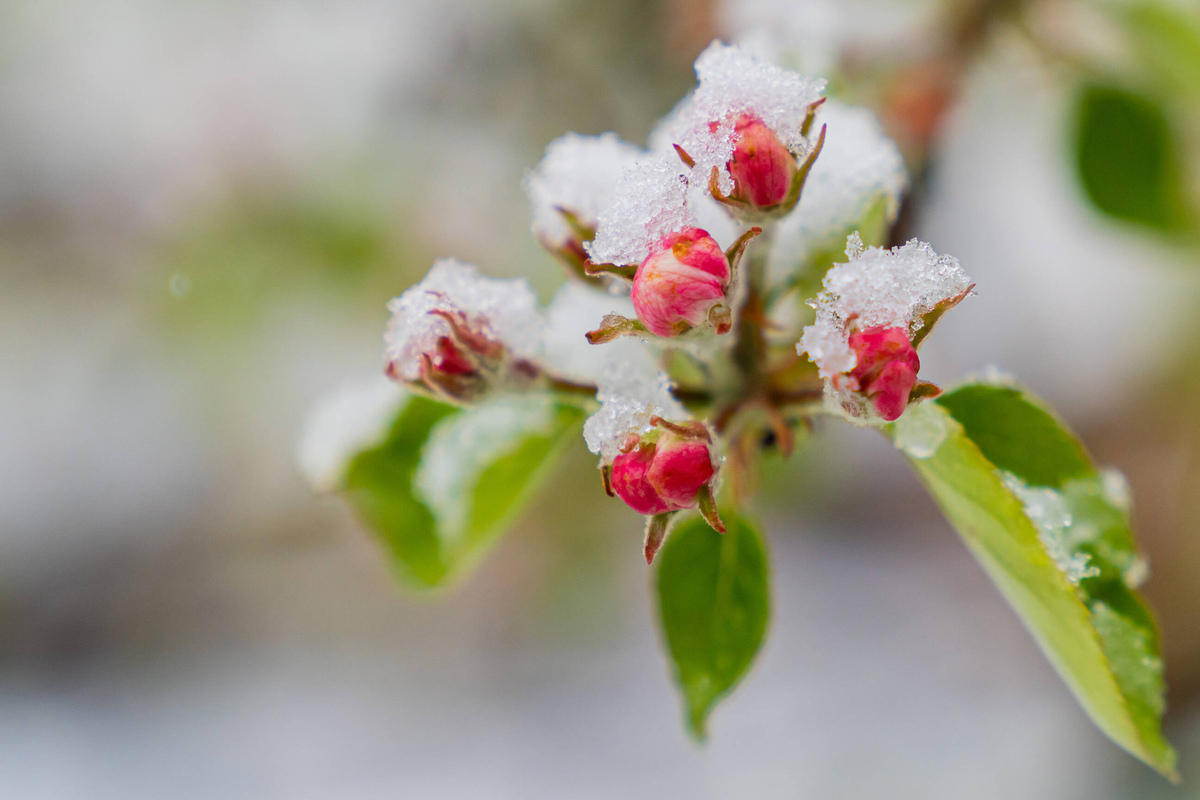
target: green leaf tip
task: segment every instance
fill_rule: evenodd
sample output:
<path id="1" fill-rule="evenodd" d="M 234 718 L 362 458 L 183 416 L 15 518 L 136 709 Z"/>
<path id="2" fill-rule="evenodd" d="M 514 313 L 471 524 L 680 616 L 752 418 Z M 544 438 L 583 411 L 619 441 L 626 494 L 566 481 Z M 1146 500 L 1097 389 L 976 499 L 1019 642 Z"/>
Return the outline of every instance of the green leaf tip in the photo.
<path id="1" fill-rule="evenodd" d="M 692 517 L 675 527 L 658 554 L 657 589 L 661 627 L 684 704 L 685 725 L 693 738 L 702 743 L 707 737 L 707 720 L 716 703 L 734 688 L 749 669 L 764 640 L 770 613 L 770 594 L 767 555 L 762 538 L 751 521 L 725 509 L 726 534 L 718 534 L 702 518 Z"/>
<path id="2" fill-rule="evenodd" d="M 1134 590 L 1146 571 L 1131 534 L 1126 487 L 1118 473 L 1098 471 L 1073 433 L 1040 401 L 1014 385 L 977 382 L 965 384 L 924 405 L 924 414 L 902 417 L 893 430 L 894 439 L 955 529 L 1016 612 L 1090 717 L 1113 741 L 1173 781 L 1178 781 L 1175 753 L 1161 733 L 1164 688 L 1158 635 L 1152 614 Z M 936 446 L 922 449 L 902 446 L 905 439 L 918 439 L 923 430 L 906 430 L 914 425 L 940 429 Z"/>

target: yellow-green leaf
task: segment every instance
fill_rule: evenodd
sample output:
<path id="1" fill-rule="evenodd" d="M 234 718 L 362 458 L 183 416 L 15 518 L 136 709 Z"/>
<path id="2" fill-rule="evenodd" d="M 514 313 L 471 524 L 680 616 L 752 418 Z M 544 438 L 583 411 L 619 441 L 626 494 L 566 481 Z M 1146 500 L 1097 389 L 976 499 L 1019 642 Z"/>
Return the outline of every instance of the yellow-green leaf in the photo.
<path id="1" fill-rule="evenodd" d="M 1163 683 L 1158 637 L 1152 615 L 1133 589 L 1146 571 L 1134 548 L 1128 513 L 1128 491 L 1118 473 L 1097 471 L 1084 450 L 1063 423 L 1031 395 L 1014 387 L 974 382 L 911 409 L 893 426 L 893 437 L 960 536 L 1002 592 L 1093 721 L 1118 744 L 1170 778 L 1175 779 L 1175 753 L 1162 735 Z"/>

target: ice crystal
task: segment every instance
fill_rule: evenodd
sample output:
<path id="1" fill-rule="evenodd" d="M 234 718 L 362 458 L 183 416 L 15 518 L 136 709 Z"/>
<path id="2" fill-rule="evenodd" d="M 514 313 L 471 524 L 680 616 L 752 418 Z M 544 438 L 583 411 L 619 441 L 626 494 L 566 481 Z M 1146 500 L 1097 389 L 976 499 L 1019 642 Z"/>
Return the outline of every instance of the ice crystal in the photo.
<path id="1" fill-rule="evenodd" d="M 878 203 L 885 222 L 889 224 L 895 220 L 908 179 L 902 156 L 894 143 L 883 132 L 873 113 L 868 109 L 827 102 L 819 111 L 815 126 L 827 125 L 827 134 L 823 148 L 805 182 L 799 205 L 780 223 L 769 265 L 772 276 L 787 277 L 814 255 L 837 247 L 839 238 L 864 221 Z"/>
<path id="2" fill-rule="evenodd" d="M 714 166 L 718 168 L 720 188 L 727 193 L 734 187 L 726 166 L 734 151 L 734 122 L 740 114 L 751 114 L 760 118 L 799 159 L 807 155 L 811 144 L 800 132 L 810 105 L 820 99 L 825 87 L 825 80 L 808 78 L 760 59 L 742 48 L 715 41 L 696 59 L 695 68 L 699 83 L 694 92 L 682 101 L 660 125 L 652 137 L 651 146 L 664 151 L 677 143 L 696 161 L 695 179 L 705 185 Z"/>
<path id="3" fill-rule="evenodd" d="M 413 479 L 414 490 L 436 516 L 443 542 L 452 543 L 463 535 L 473 506 L 472 492 L 481 473 L 498 459 L 515 450 L 529 436 L 549 433 L 554 421 L 554 405 L 548 396 L 513 396 L 509 395 L 470 408 L 437 423 L 422 449 L 419 467 Z"/>
<path id="4" fill-rule="evenodd" d="M 623 141 L 615 133 L 587 136 L 570 133 L 550 143 L 540 164 L 526 175 L 525 188 L 532 207 L 532 228 L 536 236 L 550 247 L 562 246 L 573 234 L 560 209 L 575 215 L 585 226 L 596 227 L 600 213 L 610 202 L 624 171 L 635 165 L 641 153 L 640 149 Z"/>
<path id="5" fill-rule="evenodd" d="M 1004 471 L 1001 476 L 1006 486 L 1021 502 L 1026 515 L 1036 527 L 1039 539 L 1046 553 L 1072 584 L 1078 584 L 1082 579 L 1100 575 L 1100 570 L 1090 563 L 1090 554 L 1075 551 L 1071 537 L 1072 515 L 1065 497 L 1059 492 L 1050 488 L 1030 487 L 1013 474 Z"/>
<path id="6" fill-rule="evenodd" d="M 392 423 L 406 404 L 409 396 L 403 388 L 380 375 L 370 379 L 346 384 L 319 400 L 310 412 L 297 447 L 297 459 L 303 474 L 317 491 L 333 491 L 342 485 L 350 462 L 358 453 L 382 441 Z"/>
<path id="7" fill-rule="evenodd" d="M 685 166 L 675 154 L 662 153 L 646 157 L 624 172 L 607 206 L 600 212 L 596 238 L 584 246 L 595 263 L 639 264 L 649 255 L 651 248 L 665 236 L 693 225 L 695 220 L 687 203 L 688 184 Z"/>
<path id="8" fill-rule="evenodd" d="M 1111 467 L 1104 469 L 1101 473 L 1101 479 L 1102 493 L 1105 500 L 1115 508 L 1127 514 L 1131 511 L 1132 501 L 1131 491 L 1126 477 L 1120 470 Z"/>
<path id="9" fill-rule="evenodd" d="M 542 327 L 533 291 L 524 279 L 496 279 L 483 276 L 474 267 L 452 259 L 442 259 L 435 263 L 422 281 L 389 302 L 388 307 L 392 314 L 385 334 L 386 356 L 402 380 L 417 380 L 422 367 L 421 354 L 434 351 L 439 337 L 450 335 L 452 329 L 446 320 L 429 312 L 437 310 L 464 313 L 472 327 L 492 340 L 501 342 L 516 355 L 529 358 L 535 355 Z"/>
<path id="10" fill-rule="evenodd" d="M 610 368 L 602 379 L 597 397 L 602 403 L 601 408 L 584 423 L 584 436 L 589 450 L 601 456 L 602 462 L 609 463 L 617 456 L 624 441 L 631 434 L 640 434 L 650 430 L 650 419 L 655 416 L 674 421 L 684 421 L 689 419 L 688 411 L 670 394 L 670 383 L 666 375 L 629 362 L 618 362 Z"/>
<path id="11" fill-rule="evenodd" d="M 824 277 L 823 291 L 815 298 L 816 321 L 805 329 L 797 348 L 800 353 L 807 352 L 826 379 L 853 369 L 857 360 L 848 342 L 851 324 L 861 330 L 879 326 L 904 327 L 914 332 L 920 328 L 923 315 L 930 312 L 941 302 L 959 295 L 969 287 L 970 281 L 954 257 L 937 255 L 928 244 L 913 239 L 906 244 L 889 250 L 876 247 L 861 249 L 861 241 L 853 235 L 847 244 L 848 262 L 835 265 Z"/>
<path id="12" fill-rule="evenodd" d="M 630 297 L 587 287 L 575 282 L 568 282 L 560 288 L 546 311 L 546 325 L 540 350 L 542 363 L 550 372 L 564 379 L 584 383 L 597 383 L 618 364 L 626 363 L 639 373 L 652 375 L 657 372 L 656 357 L 643 341 L 631 337 L 621 338 L 602 345 L 588 344 L 586 333 L 599 327 L 605 315 L 614 313 L 631 318 L 635 316 Z"/>

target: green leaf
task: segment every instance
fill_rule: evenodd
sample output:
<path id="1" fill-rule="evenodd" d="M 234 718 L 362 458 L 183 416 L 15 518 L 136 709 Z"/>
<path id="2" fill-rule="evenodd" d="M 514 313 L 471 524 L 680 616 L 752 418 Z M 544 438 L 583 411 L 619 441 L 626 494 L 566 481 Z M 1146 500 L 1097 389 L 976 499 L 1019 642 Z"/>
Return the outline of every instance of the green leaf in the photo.
<path id="1" fill-rule="evenodd" d="M 657 588 L 662 628 L 674 666 L 676 679 L 684 697 L 687 727 L 698 740 L 706 737 L 706 719 L 718 700 L 734 688 L 750 666 L 763 641 L 770 612 L 769 582 L 766 550 L 759 533 L 749 521 L 735 513 L 722 510 L 728 533 L 718 534 L 701 518 L 690 518 L 670 532 L 658 558 Z"/>
<path id="2" fill-rule="evenodd" d="M 1189 214 L 1181 177 L 1178 138 L 1164 110 L 1155 99 L 1114 85 L 1090 84 L 1082 88 L 1077 98 L 1075 120 L 1075 163 L 1082 186 L 1092 203 L 1102 212 L 1112 217 L 1166 232 L 1179 232 L 1189 228 Z"/>
<path id="3" fill-rule="evenodd" d="M 1059 420 L 1039 405 L 1025 401 L 1025 394 L 1015 387 L 968 384 L 942 396 L 938 401 L 962 426 L 966 435 L 996 467 L 1019 476 L 1026 483 L 1033 486 L 1060 486 L 1063 480 L 1090 475 L 1094 469 L 1081 445 Z"/>
<path id="4" fill-rule="evenodd" d="M 420 397 L 412 398 L 398 416 L 385 442 L 354 457 L 347 476 L 347 494 L 364 522 L 377 533 L 388 550 L 403 581 L 418 588 L 440 587 L 465 574 L 498 538 L 548 472 L 582 419 L 583 412 L 575 406 L 558 404 L 543 396 L 506 397 L 464 410 Z"/>
<path id="5" fill-rule="evenodd" d="M 1144 63 L 1163 83 L 1168 90 L 1190 95 L 1193 101 L 1200 100 L 1200 5 L 1172 2 L 1147 2 L 1134 4 L 1129 7 L 1115 6 L 1112 10 L 1121 12 L 1120 19 L 1134 50 Z"/>
<path id="6" fill-rule="evenodd" d="M 971 383 L 912 408 L 893 426 L 893 437 L 956 530 L 1034 636 L 1039 645 L 1094 722 L 1118 744 L 1174 781 L 1176 755 L 1160 733 L 1164 691 L 1158 638 L 1153 617 L 1133 589 L 1144 574 L 1144 564 L 1135 550 L 1128 510 L 1128 492 L 1118 472 L 1098 472 L 1072 433 L 1034 397 L 1012 386 Z"/>

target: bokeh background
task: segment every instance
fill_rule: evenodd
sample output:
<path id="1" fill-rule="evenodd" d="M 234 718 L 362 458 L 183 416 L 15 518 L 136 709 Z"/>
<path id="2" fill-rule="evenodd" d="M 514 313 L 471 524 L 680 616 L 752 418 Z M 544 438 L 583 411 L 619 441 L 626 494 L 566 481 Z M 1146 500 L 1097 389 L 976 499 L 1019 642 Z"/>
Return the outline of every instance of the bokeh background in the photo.
<path id="1" fill-rule="evenodd" d="M 666 0 L 245 0 L 5 0 L 0 14 L 0 796 L 16 798 L 791 798 L 1200 798 L 1200 261 L 1195 224 L 1200 181 L 1200 52 L 1172 32 L 1195 5 L 1162 1 L 1167 45 L 1138 49 L 1121 21 L 1134 2 Z M 1170 736 L 1180 749 L 1185 786 L 1175 790 L 1096 731 L 896 454 L 871 433 L 831 427 L 788 465 L 772 464 L 759 507 L 774 553 L 774 625 L 753 672 L 715 715 L 706 748 L 689 741 L 658 641 L 638 516 L 603 497 L 583 442 L 484 564 L 459 589 L 431 600 L 406 593 L 390 576 L 384 555 L 338 499 L 313 495 L 294 463 L 306 408 L 335 385 L 379 370 L 385 301 L 422 275 L 434 257 L 453 254 L 496 275 L 528 274 L 546 298 L 563 276 L 530 234 L 520 178 L 560 133 L 614 131 L 637 142 L 692 84 L 691 61 L 713 37 L 738 38 L 795 66 L 829 75 L 840 96 L 874 106 L 910 157 L 915 188 L 900 225 L 959 258 L 980 287 L 922 352 L 929 378 L 944 382 L 994 364 L 1018 375 L 1065 414 L 1100 462 L 1124 470 L 1135 492 L 1135 523 L 1152 568 L 1146 590 L 1164 629 Z M 1121 214 L 1088 191 L 1078 141 L 1085 85 L 1121 85 L 1154 103 L 1180 207 Z"/>

